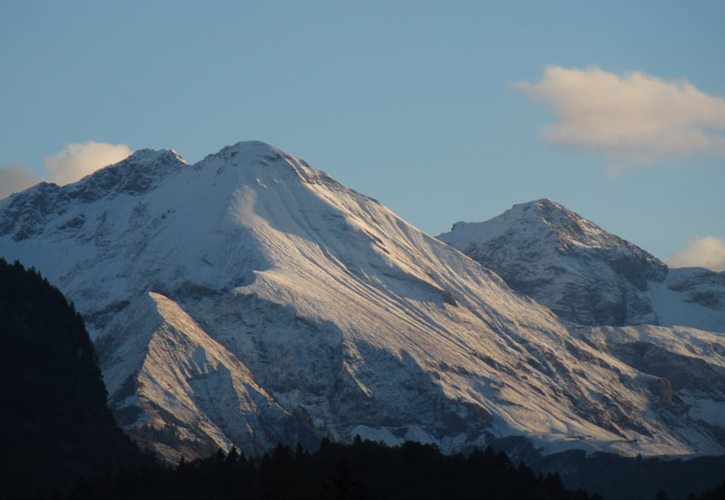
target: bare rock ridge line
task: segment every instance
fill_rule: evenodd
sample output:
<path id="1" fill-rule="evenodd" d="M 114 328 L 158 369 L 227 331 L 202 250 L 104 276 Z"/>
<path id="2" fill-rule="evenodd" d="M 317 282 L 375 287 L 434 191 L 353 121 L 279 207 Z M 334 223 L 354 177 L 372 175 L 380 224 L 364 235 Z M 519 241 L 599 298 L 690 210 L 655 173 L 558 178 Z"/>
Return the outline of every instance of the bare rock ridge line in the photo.
<path id="1" fill-rule="evenodd" d="M 189 166 L 176 152 L 144 150 L 66 187 L 43 183 L 0 202 L 0 255 L 37 268 L 70 298 L 84 317 L 97 348 L 116 419 L 129 435 L 168 459 L 190 458 L 235 445 L 256 454 L 280 442 L 313 444 L 322 437 L 348 441 L 359 435 L 393 444 L 408 440 L 435 443 L 447 452 L 483 444 L 497 436 L 524 435 L 546 451 L 573 448 L 645 455 L 721 453 L 725 444 L 725 424 L 716 417 L 724 399 L 725 359 L 721 335 L 702 327 L 718 320 L 719 306 L 706 307 L 696 300 L 683 305 L 715 312 L 703 323 L 672 327 L 658 310 L 651 283 L 663 284 L 662 295 L 707 292 L 697 270 L 677 278 L 682 291 L 669 287 L 671 270 L 632 245 L 589 228 L 570 227 L 567 245 L 580 250 L 601 240 L 615 248 L 608 265 L 613 275 L 644 296 L 627 301 L 623 316 L 608 294 L 580 326 L 561 319 L 522 290 L 463 253 L 409 225 L 379 202 L 347 188 L 296 157 L 260 142 L 241 142 Z M 698 376 L 689 381 L 681 373 L 696 368 Z M 612 317 L 625 321 L 593 321 Z"/>

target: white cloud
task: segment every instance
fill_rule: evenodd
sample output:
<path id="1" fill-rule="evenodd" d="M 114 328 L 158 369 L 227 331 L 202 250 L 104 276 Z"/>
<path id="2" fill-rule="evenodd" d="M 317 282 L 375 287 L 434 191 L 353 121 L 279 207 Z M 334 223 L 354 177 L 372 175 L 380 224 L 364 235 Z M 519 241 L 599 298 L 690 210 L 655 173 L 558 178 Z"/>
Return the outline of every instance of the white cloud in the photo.
<path id="1" fill-rule="evenodd" d="M 619 74 L 611 73 L 595 67 L 584 69 L 572 69 L 555 66 L 546 67 L 543 79 L 536 83 L 521 82 L 514 85 L 533 100 L 550 104 L 558 121 L 545 127 L 542 138 L 556 146 L 596 150 L 611 154 L 626 166 L 648 164 L 658 159 L 680 154 L 708 153 L 725 154 L 725 99 L 704 93 L 685 80 L 669 81 L 638 72 Z"/>
<path id="2" fill-rule="evenodd" d="M 18 165 L 7 165 L 0 167 L 0 199 L 6 198 L 12 194 L 28 188 L 40 181 L 27 166 L 16 164 Z"/>
<path id="3" fill-rule="evenodd" d="M 713 236 L 707 236 L 693 241 L 683 250 L 674 254 L 669 260 L 669 264 L 673 267 L 702 267 L 717 271 L 725 271 L 725 240 L 720 239 Z"/>
<path id="4" fill-rule="evenodd" d="M 74 182 L 99 169 L 127 158 L 132 152 L 128 146 L 120 144 L 116 145 L 91 141 L 80 144 L 76 143 L 65 146 L 63 150 L 45 159 L 47 173 L 45 177 L 50 181 L 62 185 Z M 6 198 L 12 194 L 23 190 L 41 181 L 27 166 L 18 164 L 0 166 L 0 199 Z"/>
<path id="5" fill-rule="evenodd" d="M 80 144 L 68 144 L 62 151 L 46 158 L 45 162 L 48 169 L 48 177 L 50 181 L 63 185 L 74 182 L 102 167 L 118 162 L 129 156 L 132 152 L 128 146 L 121 144 L 116 145 L 96 142 L 88 142 Z"/>

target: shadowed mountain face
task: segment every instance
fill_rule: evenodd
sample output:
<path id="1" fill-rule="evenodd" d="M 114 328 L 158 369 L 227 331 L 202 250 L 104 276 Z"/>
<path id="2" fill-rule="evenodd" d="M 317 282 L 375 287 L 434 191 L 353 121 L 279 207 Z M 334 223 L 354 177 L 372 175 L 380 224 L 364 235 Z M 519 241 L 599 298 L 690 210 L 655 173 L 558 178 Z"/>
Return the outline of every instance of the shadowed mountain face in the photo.
<path id="1" fill-rule="evenodd" d="M 702 269 L 668 269 L 666 265 L 642 249 L 610 233 L 557 203 L 544 199 L 517 205 L 489 221 L 478 223 L 456 223 L 450 232 L 439 235 L 439 239 L 453 246 L 504 278 L 512 288 L 528 295 L 552 309 L 560 318 L 582 325 L 611 325 L 618 326 L 643 324 L 682 325 L 725 333 L 725 273 L 716 273 Z"/>
<path id="2" fill-rule="evenodd" d="M 56 487 L 66 485 L 77 477 L 107 470 L 138 457 L 137 451 L 116 425 L 106 404 L 106 393 L 91 342 L 81 319 L 58 290 L 34 272 L 25 270 L 20 264 L 11 265 L 0 259 L 0 391 L 3 395 L 3 409 L 0 413 L 0 443 L 3 457 L 2 469 L 6 478 L 13 478 L 0 484 L 0 496 L 7 498 L 29 495 L 49 485 Z"/>
<path id="3" fill-rule="evenodd" d="M 600 348 L 591 339 L 565 327 L 551 311 L 509 288 L 500 277 L 449 246 L 412 227 L 376 201 L 343 186 L 301 160 L 263 143 L 253 142 L 232 145 L 190 166 L 173 153 L 144 151 L 67 187 L 40 185 L 0 202 L 0 254 L 37 266 L 75 302 L 95 340 L 115 416 L 127 432 L 169 460 L 206 454 L 215 447 L 236 445 L 254 454 L 279 443 L 314 442 L 323 436 L 346 442 L 358 435 L 394 444 L 407 439 L 436 444 L 447 452 L 485 443 L 490 436 L 527 435 L 545 449 L 581 448 L 645 454 L 719 452 L 723 443 L 710 421 L 689 417 L 688 409 L 709 394 L 692 394 L 689 403 L 675 394 L 668 403 L 663 376 L 640 370 L 650 366 L 615 348 L 618 336 L 608 335 Z M 681 334 L 677 350 L 689 348 L 709 367 L 725 364 L 714 335 L 689 329 Z M 643 252 L 639 258 L 612 264 L 635 290 L 667 270 Z M 653 334 L 649 340 L 660 345 L 664 338 Z"/>

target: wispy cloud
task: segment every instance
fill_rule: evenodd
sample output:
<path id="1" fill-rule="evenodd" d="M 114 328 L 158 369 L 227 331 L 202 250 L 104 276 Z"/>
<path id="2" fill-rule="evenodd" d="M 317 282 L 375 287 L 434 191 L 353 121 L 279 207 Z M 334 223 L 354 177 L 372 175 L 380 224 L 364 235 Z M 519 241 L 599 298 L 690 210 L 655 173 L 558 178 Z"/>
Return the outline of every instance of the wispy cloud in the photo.
<path id="1" fill-rule="evenodd" d="M 583 69 L 549 66 L 545 71 L 543 79 L 537 83 L 522 82 L 514 85 L 535 101 L 547 103 L 552 107 L 558 121 L 544 128 L 543 139 L 560 147 L 588 149 L 607 153 L 614 157 L 620 169 L 652 163 L 659 159 L 676 155 L 703 153 L 725 154 L 725 99 L 704 93 L 685 80 L 669 81 L 639 72 L 616 74 L 594 67 Z"/>
<path id="2" fill-rule="evenodd" d="M 121 161 L 129 156 L 133 152 L 128 146 L 121 144 L 112 144 L 90 141 L 92 142 L 68 144 L 57 153 L 45 158 L 46 171 L 42 179 L 38 177 L 25 165 L 15 164 L 0 166 L 0 199 L 6 198 L 12 194 L 28 188 L 42 180 L 46 180 L 61 185 L 72 183 L 92 173 L 101 168 Z"/>
<path id="3" fill-rule="evenodd" d="M 683 250 L 674 254 L 669 260 L 669 264 L 673 267 L 702 267 L 717 271 L 725 271 L 725 240 L 712 236 L 708 236 L 694 240 Z"/>
<path id="4" fill-rule="evenodd" d="M 41 180 L 26 166 L 18 164 L 13 165 L 8 165 L 0 166 L 0 199 L 6 198 L 12 194 L 27 189 Z"/>
<path id="5" fill-rule="evenodd" d="M 121 144 L 111 144 L 95 142 L 69 144 L 61 151 L 46 158 L 45 162 L 47 167 L 49 180 L 58 184 L 62 185 L 74 182 L 89 174 L 103 167 L 120 161 L 128 157 L 132 152 L 128 146 Z"/>

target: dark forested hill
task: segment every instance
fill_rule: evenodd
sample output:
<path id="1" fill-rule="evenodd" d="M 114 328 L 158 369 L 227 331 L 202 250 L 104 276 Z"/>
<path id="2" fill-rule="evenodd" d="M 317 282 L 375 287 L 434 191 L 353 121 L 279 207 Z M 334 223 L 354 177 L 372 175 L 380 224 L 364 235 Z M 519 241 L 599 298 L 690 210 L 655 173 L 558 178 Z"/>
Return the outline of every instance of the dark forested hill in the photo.
<path id="1" fill-rule="evenodd" d="M 48 488 L 61 488 L 81 475 L 90 475 L 138 459 L 138 453 L 133 445 L 117 427 L 106 404 L 106 392 L 96 360 L 94 349 L 80 316 L 59 291 L 33 270 L 27 270 L 19 264 L 10 264 L 0 258 L 0 388 L 0 441 L 3 475 L 8 479 L 0 483 L 0 498 L 11 498 L 37 493 Z"/>

